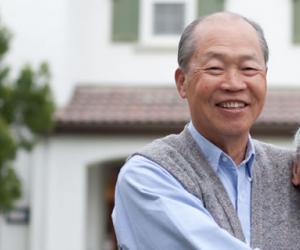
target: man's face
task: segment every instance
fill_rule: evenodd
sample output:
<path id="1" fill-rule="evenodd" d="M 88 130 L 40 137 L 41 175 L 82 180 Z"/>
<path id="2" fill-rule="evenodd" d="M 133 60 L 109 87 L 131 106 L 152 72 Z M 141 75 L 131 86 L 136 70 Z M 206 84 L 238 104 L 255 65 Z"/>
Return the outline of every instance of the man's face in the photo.
<path id="1" fill-rule="evenodd" d="M 191 114 L 192 120 L 196 128 L 208 139 L 217 144 L 219 139 L 247 137 L 250 129 L 260 113 L 263 107 L 266 93 L 266 68 L 260 44 L 255 30 L 247 23 L 240 19 L 225 18 L 224 20 L 211 20 L 205 21 L 197 27 L 195 33 L 196 49 L 189 63 L 187 73 L 178 68 L 175 75 L 178 91 L 183 98 L 187 98 Z"/>

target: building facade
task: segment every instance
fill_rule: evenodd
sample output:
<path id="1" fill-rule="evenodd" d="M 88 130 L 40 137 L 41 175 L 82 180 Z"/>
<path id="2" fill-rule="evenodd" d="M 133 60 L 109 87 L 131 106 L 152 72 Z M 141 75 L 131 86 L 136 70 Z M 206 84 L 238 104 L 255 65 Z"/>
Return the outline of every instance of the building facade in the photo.
<path id="1" fill-rule="evenodd" d="M 2 0 L 0 4 L 0 18 L 15 34 L 10 53 L 5 60 L 17 69 L 25 62 L 36 64 L 47 59 L 52 69 L 52 88 L 58 105 L 55 130 L 30 154 L 20 153 L 16 162 L 16 167 L 23 183 L 24 194 L 13 214 L 0 217 L 0 250 L 114 250 L 114 239 L 110 217 L 113 201 L 114 185 L 118 171 L 128 156 L 153 139 L 167 134 L 180 131 L 190 118 L 185 103 L 179 99 L 174 86 L 174 73 L 176 66 L 176 50 L 180 32 L 189 21 L 200 15 L 222 10 L 232 11 L 249 17 L 262 25 L 271 50 L 269 68 L 269 94 L 264 112 L 254 127 L 253 136 L 285 147 L 292 147 L 292 134 L 300 123 L 299 110 L 300 102 L 300 81 L 298 68 L 300 57 L 300 0 L 272 0 L 112 0 Z"/>

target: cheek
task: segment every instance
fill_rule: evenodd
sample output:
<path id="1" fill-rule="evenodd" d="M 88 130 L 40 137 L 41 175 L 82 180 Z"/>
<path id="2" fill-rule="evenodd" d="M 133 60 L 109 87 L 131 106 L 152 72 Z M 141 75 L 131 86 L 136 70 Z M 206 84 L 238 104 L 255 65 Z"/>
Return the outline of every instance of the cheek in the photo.
<path id="1" fill-rule="evenodd" d="M 201 79 L 198 83 L 196 91 L 197 91 L 198 95 L 200 95 L 204 98 L 206 99 L 211 97 L 214 93 L 218 92 L 218 83 L 215 82 L 210 80 L 211 79 Z"/>
<path id="2" fill-rule="evenodd" d="M 212 94 L 216 91 L 218 85 L 216 79 L 212 79 L 209 77 L 205 76 L 205 74 L 201 74 L 201 72 L 196 72 L 198 73 L 191 74 L 190 78 L 188 80 L 188 85 L 189 97 L 193 97 L 194 101 L 199 102 L 206 100 L 205 102 L 207 102 L 207 98 L 208 100 Z"/>
<path id="3" fill-rule="evenodd" d="M 259 98 L 262 103 L 264 103 L 264 102 L 266 95 L 266 85 L 267 84 L 263 83 L 258 87 L 257 86 L 257 90 L 256 90 L 258 98 Z"/>
<path id="4" fill-rule="evenodd" d="M 210 88 L 209 85 L 206 84 L 202 87 L 203 91 L 208 92 L 209 92 Z"/>
<path id="5" fill-rule="evenodd" d="M 252 79 L 247 84 L 247 85 L 255 99 L 257 99 L 258 102 L 262 102 L 263 104 L 266 94 L 266 89 L 267 91 L 266 84 L 266 79 L 263 77 L 258 77 L 260 78 Z"/>

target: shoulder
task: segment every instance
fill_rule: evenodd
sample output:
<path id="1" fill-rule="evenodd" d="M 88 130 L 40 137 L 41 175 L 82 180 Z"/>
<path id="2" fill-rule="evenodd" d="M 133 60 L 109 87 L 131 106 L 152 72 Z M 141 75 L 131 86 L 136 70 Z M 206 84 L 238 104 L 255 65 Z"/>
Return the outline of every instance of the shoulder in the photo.
<path id="1" fill-rule="evenodd" d="M 196 155 L 199 156 L 199 149 L 195 141 L 190 133 L 186 127 L 181 133 L 177 134 L 172 134 L 162 138 L 155 140 L 151 143 L 147 145 L 134 154 L 142 155 L 158 163 L 164 167 L 167 165 L 172 165 L 173 167 L 179 164 L 179 165 L 186 164 L 189 159 Z"/>
<path id="2" fill-rule="evenodd" d="M 171 152 L 175 150 L 176 150 L 176 145 L 179 146 L 181 134 L 172 134 L 161 138 L 159 138 L 146 145 L 142 148 L 138 152 L 144 155 L 145 154 L 153 154 L 155 155 L 160 153 L 158 152 L 164 152 L 164 154 Z"/>
<path id="3" fill-rule="evenodd" d="M 135 155 L 128 159 L 127 161 L 121 169 L 118 178 L 117 184 L 122 190 L 131 189 L 141 189 L 139 190 L 146 189 L 152 187 L 157 187 L 167 183 L 171 185 L 181 186 L 175 179 L 172 175 L 157 163 L 152 160 L 141 155 Z"/>

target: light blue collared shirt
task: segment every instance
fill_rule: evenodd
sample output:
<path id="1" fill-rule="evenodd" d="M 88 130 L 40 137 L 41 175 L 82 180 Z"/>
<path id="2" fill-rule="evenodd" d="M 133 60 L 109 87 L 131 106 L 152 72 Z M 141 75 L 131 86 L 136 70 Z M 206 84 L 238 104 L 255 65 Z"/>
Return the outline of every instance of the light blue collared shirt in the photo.
<path id="1" fill-rule="evenodd" d="M 252 172 L 252 168 L 255 157 L 255 153 L 253 143 L 249 135 L 249 137 L 246 154 L 245 158 L 239 166 L 236 165 L 231 158 L 219 148 L 201 135 L 195 128 L 192 123 L 189 123 L 188 128 L 204 155 L 209 164 L 210 164 L 222 182 L 239 217 L 246 240 L 250 245 L 251 217 L 251 190 Z"/>
<path id="2" fill-rule="evenodd" d="M 251 217 L 251 177 L 252 167 L 255 156 L 252 140 L 249 138 L 245 160 L 238 167 L 227 154 L 203 137 L 190 122 L 188 129 L 204 154 L 207 160 L 221 180 L 240 219 L 247 244 L 235 238 L 218 226 L 210 214 L 204 207 L 202 201 L 184 189 L 182 185 L 168 172 L 156 163 L 141 156 L 133 156 L 122 168 L 117 181 L 115 197 L 115 206 L 112 217 L 119 245 L 122 249 L 137 250 L 158 250 L 162 249 L 183 250 L 194 250 L 198 249 L 213 250 L 219 249 L 226 250 L 249 250 Z"/>

